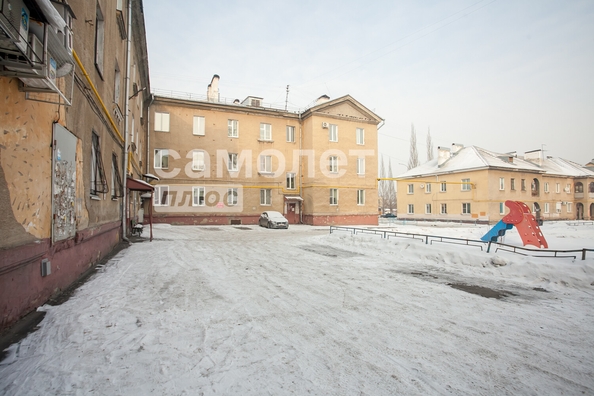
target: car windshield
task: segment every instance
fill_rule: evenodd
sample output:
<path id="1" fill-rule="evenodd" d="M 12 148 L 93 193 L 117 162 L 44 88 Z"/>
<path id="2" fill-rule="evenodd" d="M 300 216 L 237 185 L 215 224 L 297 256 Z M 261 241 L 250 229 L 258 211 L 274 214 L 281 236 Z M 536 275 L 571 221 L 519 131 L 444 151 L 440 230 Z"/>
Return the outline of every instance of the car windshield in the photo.
<path id="1" fill-rule="evenodd" d="M 267 212 L 267 214 L 270 219 L 283 220 L 284 220 L 284 216 L 281 213 L 277 212 Z"/>

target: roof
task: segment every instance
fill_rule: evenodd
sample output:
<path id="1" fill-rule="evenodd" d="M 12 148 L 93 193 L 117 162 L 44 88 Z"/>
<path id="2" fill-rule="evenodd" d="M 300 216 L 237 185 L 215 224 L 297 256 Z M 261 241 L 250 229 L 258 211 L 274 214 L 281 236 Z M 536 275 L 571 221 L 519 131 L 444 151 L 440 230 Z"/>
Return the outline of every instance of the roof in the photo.
<path id="1" fill-rule="evenodd" d="M 479 170 L 495 169 L 521 171 L 569 177 L 594 177 L 594 172 L 589 170 L 574 162 L 559 158 L 547 157 L 539 164 L 537 160 L 529 160 L 509 154 L 492 152 L 475 146 L 462 147 L 458 152 L 453 154 L 440 166 L 438 166 L 438 159 L 431 160 L 398 176 L 398 178 L 412 178 L 450 173 L 456 173 Z"/>
<path id="2" fill-rule="evenodd" d="M 302 114 L 303 118 L 307 118 L 315 113 L 320 112 L 346 102 L 350 104 L 355 108 L 370 121 L 372 121 L 378 124 L 384 120 L 372 111 L 363 105 L 351 96 L 349 95 L 344 95 L 344 96 L 331 100 L 325 101 L 306 110 Z"/>

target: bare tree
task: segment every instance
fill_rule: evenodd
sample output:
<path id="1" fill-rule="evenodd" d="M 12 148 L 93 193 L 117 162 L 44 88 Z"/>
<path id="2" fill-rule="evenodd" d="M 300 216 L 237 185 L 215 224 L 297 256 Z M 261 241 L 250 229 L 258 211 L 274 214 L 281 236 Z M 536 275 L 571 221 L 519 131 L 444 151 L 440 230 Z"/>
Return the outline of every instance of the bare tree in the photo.
<path id="1" fill-rule="evenodd" d="M 391 159 L 389 159 L 388 172 L 388 177 L 387 175 L 388 181 L 386 197 L 387 195 L 387 205 L 389 208 L 391 213 L 394 213 L 397 207 L 396 198 L 396 193 L 395 184 L 393 178 L 391 163 Z"/>
<path id="2" fill-rule="evenodd" d="M 430 128 L 428 128 L 427 141 L 427 161 L 429 161 L 433 159 L 433 146 L 432 139 L 430 133 Z"/>
<path id="3" fill-rule="evenodd" d="M 408 163 L 408 170 L 412 169 L 420 165 L 418 157 L 416 138 L 416 132 L 414 126 L 414 124 L 411 124 L 411 128 L 410 149 L 410 157 Z"/>

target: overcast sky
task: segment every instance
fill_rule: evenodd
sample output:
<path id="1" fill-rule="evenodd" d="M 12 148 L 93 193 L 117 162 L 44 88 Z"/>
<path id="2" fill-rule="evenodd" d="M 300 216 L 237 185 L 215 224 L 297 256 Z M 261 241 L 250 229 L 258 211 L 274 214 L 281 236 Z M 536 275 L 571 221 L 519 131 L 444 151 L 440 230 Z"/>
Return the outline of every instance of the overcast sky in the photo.
<path id="1" fill-rule="evenodd" d="M 248 95 L 263 97 L 265 102 L 283 106 L 289 84 L 289 107 L 304 108 L 322 94 L 335 98 L 348 94 L 386 120 L 379 134 L 379 154 L 391 159 L 394 175 L 403 173 L 409 160 L 411 123 L 417 131 L 417 147 L 421 163 L 426 161 L 426 140 L 429 127 L 434 147 L 460 143 L 498 152 L 522 152 L 544 148 L 547 154 L 584 164 L 594 158 L 594 0 L 534 0 L 348 1 L 303 0 L 299 1 L 171 1 L 144 0 L 152 89 L 187 92 L 204 95 L 213 75 L 220 75 L 220 97 L 243 100 Z"/>

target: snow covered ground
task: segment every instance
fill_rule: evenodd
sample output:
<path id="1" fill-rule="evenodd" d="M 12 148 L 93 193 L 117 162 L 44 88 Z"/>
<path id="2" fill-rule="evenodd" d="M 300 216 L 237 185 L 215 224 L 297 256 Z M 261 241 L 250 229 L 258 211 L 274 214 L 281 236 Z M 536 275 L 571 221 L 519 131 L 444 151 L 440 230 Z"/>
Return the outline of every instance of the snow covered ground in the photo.
<path id="1" fill-rule="evenodd" d="M 200 227 L 157 225 L 153 242 L 138 243 L 121 252 L 62 305 L 41 307 L 47 313 L 38 330 L 10 348 L 8 356 L 0 365 L 0 394 L 13 395 L 282 395 L 286 394 L 345 395 L 560 395 L 594 394 L 594 252 L 586 260 L 530 258 L 502 251 L 488 254 L 475 247 L 444 244 L 426 245 L 422 241 L 340 233 L 329 235 L 326 227 L 293 226 L 288 230 L 270 230 L 253 226 Z M 561 223 L 545 223 L 542 229 L 551 249 L 594 248 L 594 225 L 571 226 Z M 490 227 L 453 224 L 381 224 L 399 231 L 479 239 Z M 519 237 L 512 229 L 505 242 L 521 246 Z M 462 290 L 497 293 L 502 298 L 488 298 Z"/>

